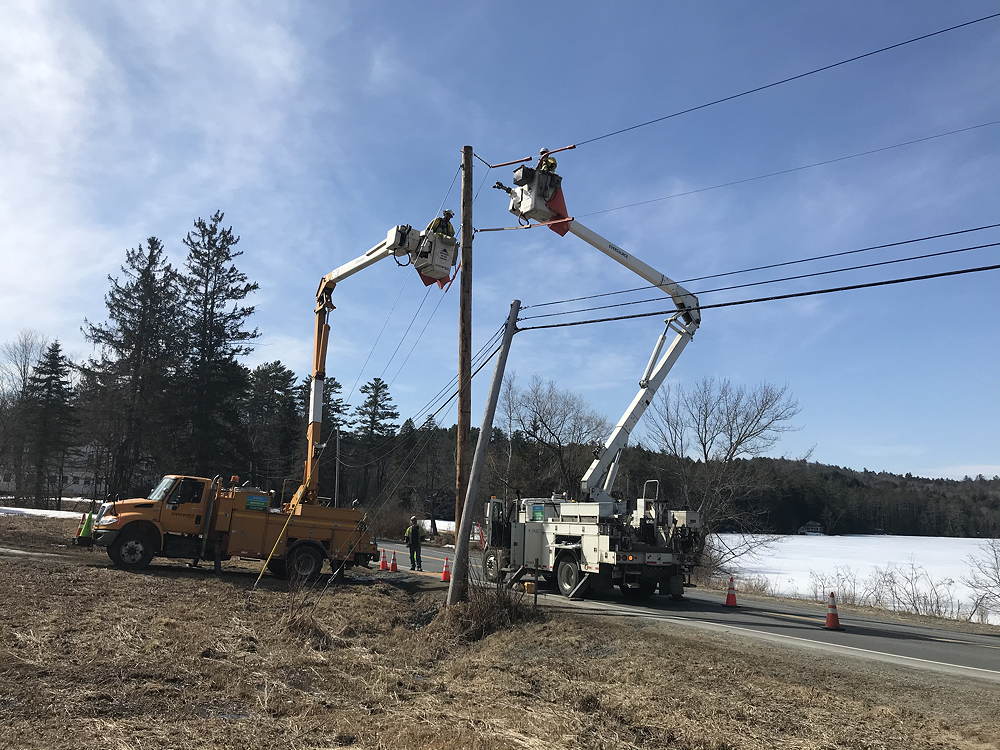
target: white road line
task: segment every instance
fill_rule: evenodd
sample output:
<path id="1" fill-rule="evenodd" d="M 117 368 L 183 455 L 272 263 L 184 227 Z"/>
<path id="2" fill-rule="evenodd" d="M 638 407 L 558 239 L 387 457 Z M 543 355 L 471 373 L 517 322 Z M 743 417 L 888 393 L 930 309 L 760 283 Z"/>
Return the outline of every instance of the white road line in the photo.
<path id="1" fill-rule="evenodd" d="M 846 650 L 876 655 L 890 661 L 901 660 L 946 667 L 950 669 L 973 671 L 990 675 L 992 679 L 1000 679 L 1000 671 L 926 659 L 840 644 L 759 630 L 743 626 L 723 623 L 691 617 L 665 615 L 640 609 L 630 610 L 615 607 L 591 601 L 591 605 L 597 604 L 607 611 L 635 617 L 643 617 L 648 619 L 665 620 L 681 623 L 696 623 L 716 629 L 733 630 L 752 633 L 768 638 L 778 638 L 796 641 L 813 647 Z M 579 609 L 587 608 L 574 602 Z"/>

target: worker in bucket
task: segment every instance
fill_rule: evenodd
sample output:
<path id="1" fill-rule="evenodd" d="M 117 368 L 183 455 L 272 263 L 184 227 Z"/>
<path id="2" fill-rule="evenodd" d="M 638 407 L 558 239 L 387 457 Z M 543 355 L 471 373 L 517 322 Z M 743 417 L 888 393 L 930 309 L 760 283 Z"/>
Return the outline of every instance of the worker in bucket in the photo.
<path id="1" fill-rule="evenodd" d="M 410 524 L 404 532 L 404 539 L 408 547 L 410 556 L 410 570 L 422 571 L 421 554 L 422 528 L 415 515 L 410 517 Z"/>
<path id="2" fill-rule="evenodd" d="M 434 218 L 429 224 L 427 228 L 427 232 L 432 232 L 446 236 L 451 238 L 455 238 L 455 230 L 450 220 L 454 215 L 454 211 L 447 209 L 443 211 L 442 216 Z"/>
<path id="3" fill-rule="evenodd" d="M 557 165 L 557 160 L 549 154 L 547 149 L 540 150 L 539 162 L 536 168 L 541 172 L 555 172 Z"/>

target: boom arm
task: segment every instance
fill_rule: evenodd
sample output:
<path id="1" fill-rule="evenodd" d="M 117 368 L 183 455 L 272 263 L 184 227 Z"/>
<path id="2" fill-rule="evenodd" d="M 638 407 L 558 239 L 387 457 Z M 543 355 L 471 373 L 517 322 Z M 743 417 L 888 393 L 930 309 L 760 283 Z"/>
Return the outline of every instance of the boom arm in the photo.
<path id="1" fill-rule="evenodd" d="M 632 431 L 646 410 L 674 364 L 700 325 L 701 318 L 697 297 L 682 286 L 618 246 L 564 213 L 565 205 L 561 191 L 561 178 L 552 171 L 545 172 L 542 168 L 545 151 L 537 169 L 522 167 L 515 171 L 515 189 L 502 188 L 510 195 L 509 211 L 522 218 L 542 222 L 566 219 L 556 231 L 561 234 L 572 233 L 662 291 L 672 299 L 678 312 L 665 321 L 665 329 L 658 339 L 639 383 L 640 388 L 583 477 L 581 484 L 581 496 L 596 500 L 608 495 L 616 478 L 619 459 Z M 665 353 L 661 353 L 671 330 L 674 336 Z"/>
<path id="2" fill-rule="evenodd" d="M 314 340 L 311 387 L 307 431 L 307 451 L 302 482 L 288 504 L 292 510 L 301 503 L 316 502 L 318 487 L 318 464 L 322 446 L 320 442 L 326 371 L 326 361 L 330 329 L 328 318 L 333 308 L 332 295 L 337 283 L 390 256 L 409 256 L 409 261 L 427 283 L 447 278 L 455 261 L 457 246 L 454 238 L 428 231 L 418 232 L 408 225 L 397 225 L 388 231 L 386 238 L 358 257 L 338 267 L 321 278 L 316 294 Z"/>
<path id="3" fill-rule="evenodd" d="M 600 235 L 574 220 L 569 223 L 568 231 L 620 263 L 672 298 L 679 311 L 666 321 L 664 330 L 658 339 L 640 381 L 640 389 L 627 408 L 583 477 L 581 484 L 581 494 L 592 499 L 599 499 L 594 495 L 609 493 L 616 478 L 619 459 L 632 431 L 643 415 L 674 364 L 700 324 L 700 315 L 697 298 L 683 287 Z M 664 354 L 659 356 L 671 330 L 675 336 Z"/>

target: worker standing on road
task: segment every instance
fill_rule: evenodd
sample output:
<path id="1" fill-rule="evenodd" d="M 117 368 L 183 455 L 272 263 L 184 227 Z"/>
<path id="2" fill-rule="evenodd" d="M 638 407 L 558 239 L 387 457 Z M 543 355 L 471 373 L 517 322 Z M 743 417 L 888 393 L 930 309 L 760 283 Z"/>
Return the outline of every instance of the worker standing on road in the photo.
<path id="1" fill-rule="evenodd" d="M 451 238 L 455 238 L 455 230 L 450 220 L 454 215 L 454 211 L 447 209 L 443 211 L 442 216 L 434 218 L 429 224 L 426 231 L 443 235 Z"/>
<path id="2" fill-rule="evenodd" d="M 404 539 L 409 549 L 410 559 L 410 570 L 422 571 L 421 554 L 422 528 L 416 516 L 411 516 L 409 526 L 404 533 Z"/>

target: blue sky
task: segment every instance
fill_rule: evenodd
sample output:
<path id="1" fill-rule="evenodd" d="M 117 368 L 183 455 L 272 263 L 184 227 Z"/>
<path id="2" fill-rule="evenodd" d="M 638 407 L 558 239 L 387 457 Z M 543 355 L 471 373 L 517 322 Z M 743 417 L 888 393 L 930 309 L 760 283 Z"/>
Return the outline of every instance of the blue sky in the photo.
<path id="1" fill-rule="evenodd" d="M 466 142 L 495 162 L 566 144 L 994 11 L 995 3 L 973 2 L 551 3 L 7 2 L 0 31 L 1 169 L 0 341 L 28 326 L 63 340 L 74 357 L 90 354 L 78 330 L 83 317 L 100 318 L 105 275 L 116 271 L 126 248 L 157 234 L 180 261 L 180 241 L 193 217 L 221 208 L 242 237 L 242 267 L 259 283 L 257 324 L 264 334 L 249 364 L 278 359 L 304 374 L 309 362 L 312 296 L 321 274 L 368 249 L 395 223 L 425 224 L 441 204 Z M 984 275 L 710 312 L 673 373 L 677 383 L 712 375 L 751 385 L 764 381 L 786 384 L 802 405 L 797 431 L 786 436 L 773 453 L 857 467 L 946 476 L 1000 473 L 1000 354 L 997 347 L 1000 275 Z M 575 215 L 1000 119 L 1000 22 L 992 21 L 560 155 L 567 201 Z M 843 163 L 593 217 L 585 222 L 675 279 L 999 222 L 1000 129 L 996 126 Z M 476 341 L 495 331 L 514 296 L 526 304 L 638 285 L 630 274 L 576 239 L 541 230 L 477 235 L 474 252 Z M 523 379 L 537 373 L 581 394 L 613 421 L 630 398 L 661 323 L 652 319 L 518 335 L 509 366 Z M 361 379 L 394 374 L 403 357 L 388 361 L 410 319 L 419 331 L 441 292 L 426 292 L 414 275 L 386 261 L 337 288 L 329 369 L 350 390 L 397 295 L 398 303 Z M 445 298 L 392 389 L 404 415 L 417 410 L 455 372 L 457 285 Z M 778 292 L 987 264 L 1000 255 L 994 248 L 956 256 L 765 287 Z M 506 169 L 492 171 L 476 205 L 476 227 L 511 224 L 502 195 L 487 186 L 510 177 Z M 958 238 L 879 253 L 879 260 L 977 243 Z M 485 377 L 477 387 L 473 419 L 478 422 Z M 972 236 L 980 242 L 1000 241 L 995 229 Z M 457 186 L 446 203 L 458 209 Z"/>

